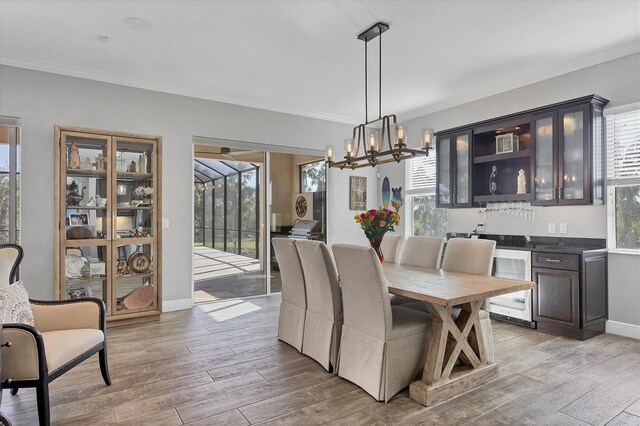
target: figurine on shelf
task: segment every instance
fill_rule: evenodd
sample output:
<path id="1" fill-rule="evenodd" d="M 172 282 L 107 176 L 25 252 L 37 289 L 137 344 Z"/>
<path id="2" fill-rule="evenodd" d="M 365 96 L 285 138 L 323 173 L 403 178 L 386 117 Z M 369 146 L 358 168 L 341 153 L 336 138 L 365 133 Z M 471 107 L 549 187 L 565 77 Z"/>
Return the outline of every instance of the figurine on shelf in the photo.
<path id="1" fill-rule="evenodd" d="M 68 206 L 79 206 L 81 201 L 84 197 L 84 193 L 86 189 L 83 187 L 81 193 L 77 183 L 74 179 L 71 183 L 66 185 L 67 194 L 66 195 L 66 202 Z"/>
<path id="2" fill-rule="evenodd" d="M 136 171 L 136 162 L 132 160 L 127 169 L 127 172 L 135 173 Z"/>
<path id="3" fill-rule="evenodd" d="M 69 160 L 69 168 L 75 170 L 76 170 L 80 169 L 81 165 L 80 160 L 79 150 L 75 142 L 74 141 L 71 145 L 70 149 Z"/>
<path id="4" fill-rule="evenodd" d="M 91 161 L 89 157 L 86 157 L 84 162 L 82 165 L 82 169 L 87 170 L 93 170 L 93 166 Z"/>
<path id="5" fill-rule="evenodd" d="M 129 275 L 129 269 L 127 263 L 124 261 L 119 261 L 117 264 L 117 273 L 119 276 L 124 275 Z"/>
<path id="6" fill-rule="evenodd" d="M 95 157 L 96 167 L 96 171 L 105 171 L 106 169 L 106 162 L 103 154 L 101 153 L 100 153 Z"/>
<path id="7" fill-rule="evenodd" d="M 147 171 L 147 157 L 145 153 L 143 153 L 139 155 L 138 164 L 138 171 L 141 173 L 146 173 Z"/>
<path id="8" fill-rule="evenodd" d="M 525 171 L 524 169 L 520 169 L 518 174 L 517 181 L 517 194 L 526 194 L 526 180 Z"/>

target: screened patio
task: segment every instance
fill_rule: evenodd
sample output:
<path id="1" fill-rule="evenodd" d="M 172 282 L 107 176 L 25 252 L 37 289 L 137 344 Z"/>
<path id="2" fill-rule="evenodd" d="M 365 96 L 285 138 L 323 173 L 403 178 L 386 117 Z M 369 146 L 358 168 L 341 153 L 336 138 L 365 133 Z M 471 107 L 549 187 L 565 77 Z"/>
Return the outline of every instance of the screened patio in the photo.
<path id="1" fill-rule="evenodd" d="M 259 181 L 260 165 L 253 163 L 200 158 L 196 158 L 193 165 L 194 171 L 194 276 L 196 301 L 204 301 L 260 294 L 266 292 L 266 282 L 260 259 L 260 210 Z"/>

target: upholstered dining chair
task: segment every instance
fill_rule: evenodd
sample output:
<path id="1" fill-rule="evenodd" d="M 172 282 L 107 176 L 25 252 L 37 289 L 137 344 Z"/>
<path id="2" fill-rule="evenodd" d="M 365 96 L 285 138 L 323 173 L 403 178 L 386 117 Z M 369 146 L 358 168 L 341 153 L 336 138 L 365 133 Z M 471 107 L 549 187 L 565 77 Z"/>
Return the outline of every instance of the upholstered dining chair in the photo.
<path id="1" fill-rule="evenodd" d="M 45 301 L 29 300 L 35 325 L 20 324 L 12 323 L 3 325 L 3 339 L 11 343 L 11 347 L 2 347 L 2 388 L 11 388 L 11 394 L 15 395 L 19 388 L 35 387 L 39 420 L 40 425 L 50 425 L 49 383 L 95 354 L 99 353 L 99 364 L 103 379 L 107 385 L 111 384 L 107 360 L 105 304 L 102 300 L 95 298 L 84 298 L 61 301 Z M 18 246 L 8 247 L 4 244 L 0 249 L 1 264 L 7 259 L 14 258 L 18 260 L 12 268 L 0 267 L 3 272 L 9 271 L 9 281 L 13 281 L 19 262 L 22 258 L 22 249 Z M 19 254 L 10 255 L 11 250 Z"/>
<path id="2" fill-rule="evenodd" d="M 304 276 L 307 299 L 307 306 L 302 349 L 302 353 L 316 360 L 328 371 L 335 371 L 337 366 L 337 357 L 343 321 L 342 298 L 338 275 L 332 255 L 327 246 L 323 242 L 306 240 L 297 240 L 296 244 Z"/>
<path id="3" fill-rule="evenodd" d="M 391 306 L 384 273 L 375 251 L 368 247 L 340 244 L 334 244 L 332 248 L 338 269 L 342 291 L 344 317 L 338 363 L 338 375 L 358 385 L 377 400 L 387 402 L 398 392 L 409 385 L 424 366 L 424 349 L 430 328 L 431 320 L 429 316 L 422 312 L 398 306 Z"/>
<path id="4" fill-rule="evenodd" d="M 403 265 L 427 268 L 439 268 L 444 244 L 444 238 L 438 237 L 416 236 L 411 236 L 406 239 L 400 262 Z"/>
<path id="5" fill-rule="evenodd" d="M 401 235 L 391 234 L 388 233 L 384 235 L 381 245 L 381 249 L 384 256 L 384 261 L 391 263 L 396 263 L 400 257 L 400 253 L 402 249 L 403 243 L 403 238 Z"/>
<path id="6" fill-rule="evenodd" d="M 457 238 L 453 238 L 448 241 L 442 262 L 442 269 L 451 272 L 460 272 L 472 274 L 489 276 L 492 272 L 494 254 L 496 242 L 491 240 L 481 239 Z M 487 359 L 492 362 L 494 359 L 494 345 L 491 321 L 488 313 L 484 308 L 480 312 L 480 321 Z"/>
<path id="7" fill-rule="evenodd" d="M 278 328 L 278 339 L 296 348 L 300 353 L 302 350 L 303 338 L 307 306 L 305 284 L 302 268 L 296 247 L 294 239 L 284 238 L 274 238 L 272 240 L 281 276 L 282 289 L 281 294 L 282 299 L 280 309 Z"/>

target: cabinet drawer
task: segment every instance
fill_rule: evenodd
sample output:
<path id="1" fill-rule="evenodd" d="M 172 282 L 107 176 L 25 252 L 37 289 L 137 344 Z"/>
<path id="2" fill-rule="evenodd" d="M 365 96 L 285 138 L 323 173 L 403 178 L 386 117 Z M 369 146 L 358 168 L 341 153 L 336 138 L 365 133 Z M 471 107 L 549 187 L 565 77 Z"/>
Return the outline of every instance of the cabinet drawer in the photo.
<path id="1" fill-rule="evenodd" d="M 532 266 L 535 266 L 556 269 L 579 271 L 580 262 L 579 255 L 554 253 L 534 252 L 532 254 Z"/>

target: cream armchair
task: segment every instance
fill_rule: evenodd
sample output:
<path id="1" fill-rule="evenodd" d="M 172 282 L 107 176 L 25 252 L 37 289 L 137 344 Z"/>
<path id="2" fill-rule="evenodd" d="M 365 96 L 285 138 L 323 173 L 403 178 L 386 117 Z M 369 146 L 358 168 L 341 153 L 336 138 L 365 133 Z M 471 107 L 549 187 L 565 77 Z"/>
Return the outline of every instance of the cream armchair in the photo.
<path id="1" fill-rule="evenodd" d="M 2 368 L 2 388 L 11 388 L 11 394 L 15 395 L 19 388 L 36 387 L 37 405 L 40 425 L 50 425 L 49 383 L 98 352 L 102 377 L 107 385 L 111 384 L 108 368 L 105 333 L 106 325 L 105 306 L 102 300 L 95 298 L 85 298 L 61 301 L 44 301 L 30 300 L 36 327 L 23 324 L 3 324 L 3 340 L 11 342 L 11 347 L 2 348 L 3 363 Z"/>

